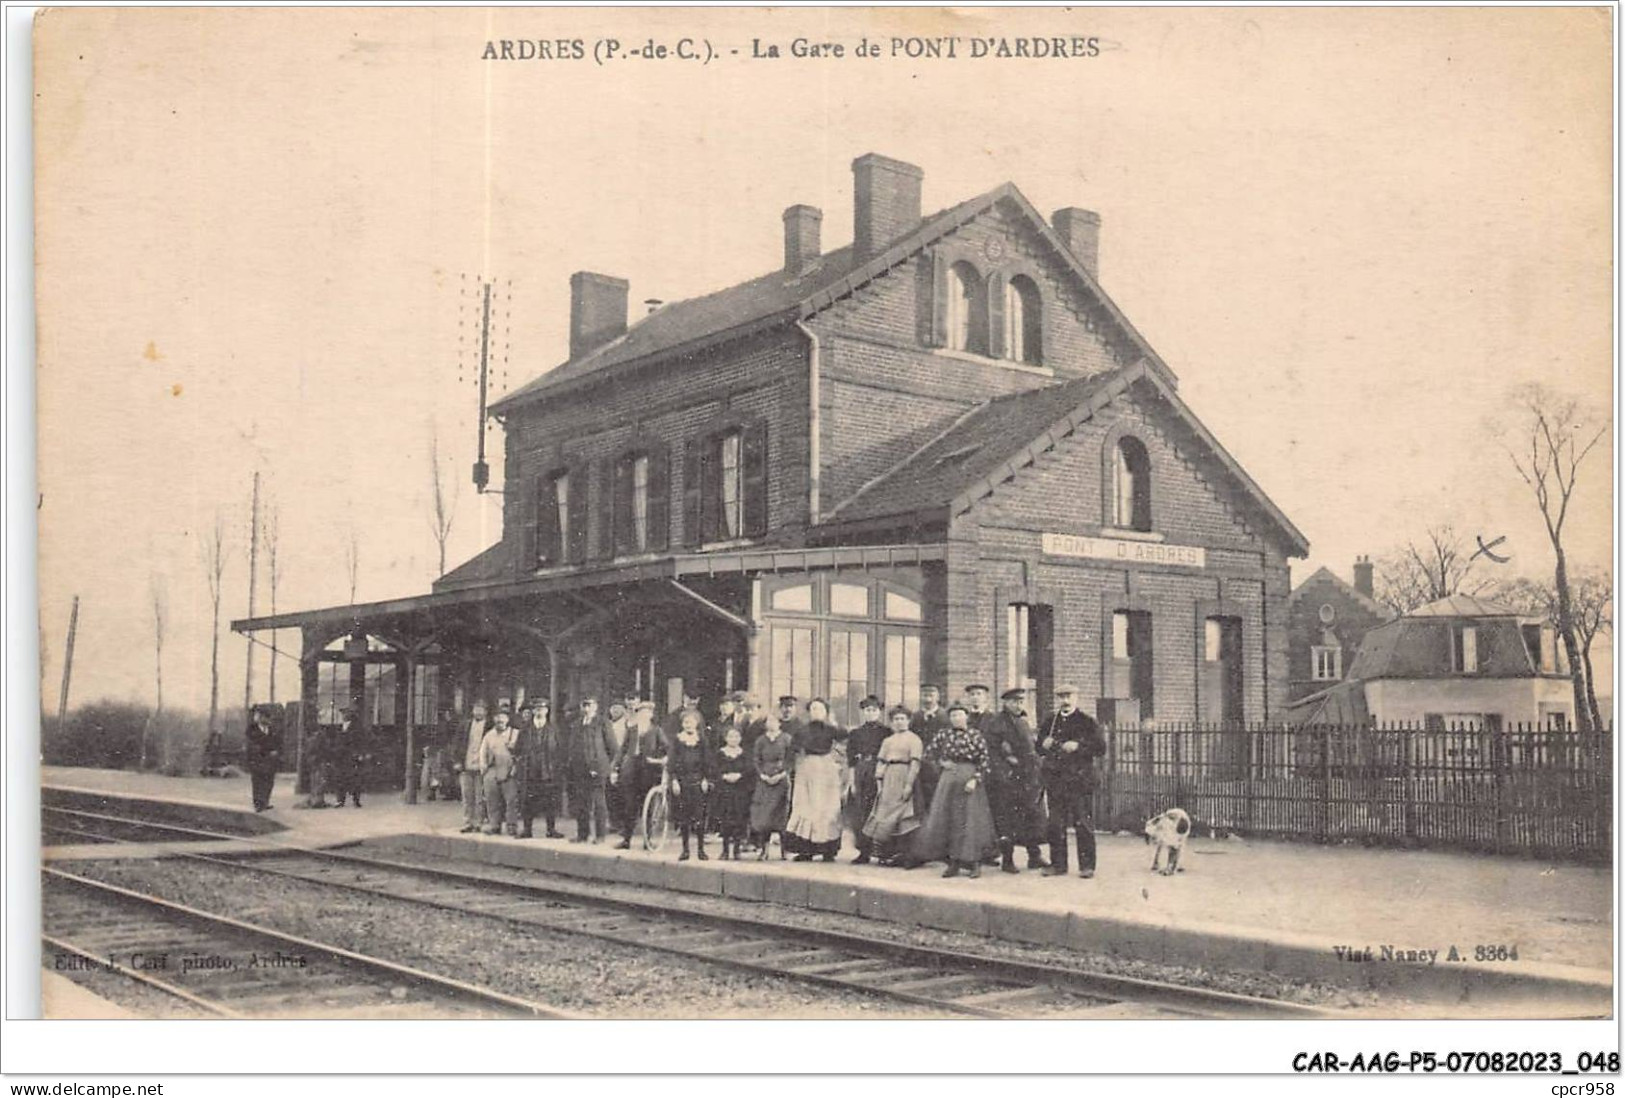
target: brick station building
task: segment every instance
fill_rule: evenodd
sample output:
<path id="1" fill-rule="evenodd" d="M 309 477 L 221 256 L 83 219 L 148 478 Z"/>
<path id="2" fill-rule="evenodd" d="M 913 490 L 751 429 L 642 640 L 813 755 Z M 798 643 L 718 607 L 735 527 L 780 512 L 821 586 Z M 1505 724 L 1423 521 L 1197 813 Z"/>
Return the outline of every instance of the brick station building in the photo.
<path id="1" fill-rule="evenodd" d="M 233 622 L 235 630 L 302 629 L 303 727 L 335 720 L 339 704 L 357 702 L 382 754 L 398 767 L 416 728 L 448 709 L 462 714 L 473 697 L 552 696 L 556 708 L 589 692 L 635 692 L 668 709 L 691 687 L 710 704 L 726 689 L 826 697 L 843 723 L 866 693 L 913 707 L 921 682 L 1035 686 L 1041 712 L 1056 681 L 1071 680 L 1120 719 L 1259 721 L 1279 715 L 1288 696 L 1287 636 L 1288 558 L 1307 554 L 1306 540 L 1180 399 L 1176 376 L 1100 287 L 1097 214 L 1070 207 L 1045 220 L 1012 183 L 922 217 L 920 168 L 871 153 L 855 160 L 853 242 L 824 251 L 819 210 L 798 204 L 784 210 L 782 267 L 709 296 L 668 304 L 628 326 L 628 282 L 584 271 L 570 278 L 570 357 L 491 406 L 506 433 L 503 539 L 414 597 Z"/>

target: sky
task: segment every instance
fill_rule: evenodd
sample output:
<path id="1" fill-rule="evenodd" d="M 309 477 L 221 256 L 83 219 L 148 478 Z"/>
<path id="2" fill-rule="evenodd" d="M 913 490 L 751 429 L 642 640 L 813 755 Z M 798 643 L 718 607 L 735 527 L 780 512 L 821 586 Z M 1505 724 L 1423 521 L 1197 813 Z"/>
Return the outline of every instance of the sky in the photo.
<path id="1" fill-rule="evenodd" d="M 432 437 L 457 496 L 448 567 L 500 537 L 500 497 L 474 493 L 473 289 L 488 274 L 501 288 L 494 396 L 565 359 L 569 273 L 587 269 L 630 279 L 632 303 L 709 293 L 780 265 L 784 206 L 820 206 L 826 250 L 851 240 L 851 160 L 872 150 L 920 165 L 927 213 L 1012 180 L 1041 211 L 1079 205 L 1102 214 L 1101 284 L 1179 377 L 1182 396 L 1312 543 L 1295 581 L 1325 564 L 1347 578 L 1356 554 L 1380 555 L 1446 521 L 1467 535 L 1506 536 L 1514 570 L 1546 575 L 1552 562 L 1539 514 L 1506 455 L 1508 391 L 1535 380 L 1579 396 L 1612 422 L 1611 11 L 1606 9 L 440 10 L 433 9 L 52 10 L 35 23 L 41 688 L 55 706 L 71 599 L 80 597 L 72 699 L 154 700 L 153 591 L 169 608 L 163 668 L 166 705 L 207 705 L 211 608 L 199 547 L 219 515 L 231 547 L 222 594 L 221 699 L 242 701 L 247 642 L 223 627 L 248 612 L 248 496 L 256 470 L 279 533 L 279 611 L 349 602 L 345 548 L 355 536 L 360 601 L 424 593 L 439 569 L 430 520 Z M 1612 429 L 1584 471 L 1568 536 L 1578 562 L 1612 562 Z M 1098 38 L 1095 57 L 971 58 L 971 41 L 1059 36 Z M 581 60 L 481 61 L 487 40 L 582 40 Z M 892 39 L 956 39 L 955 58 L 892 56 Z M 626 57 L 647 41 L 673 48 L 688 37 L 711 62 Z M 843 58 L 789 57 L 795 37 L 843 45 Z M 279 663 L 278 696 L 296 692 L 296 666 Z M 494 485 L 501 483 L 501 429 L 490 427 Z M 753 59 L 752 40 L 781 47 L 779 59 Z M 255 698 L 267 697 L 264 649 L 259 650 Z M 603 65 L 592 56 L 605 38 L 622 45 Z M 262 556 L 255 610 L 270 606 Z"/>

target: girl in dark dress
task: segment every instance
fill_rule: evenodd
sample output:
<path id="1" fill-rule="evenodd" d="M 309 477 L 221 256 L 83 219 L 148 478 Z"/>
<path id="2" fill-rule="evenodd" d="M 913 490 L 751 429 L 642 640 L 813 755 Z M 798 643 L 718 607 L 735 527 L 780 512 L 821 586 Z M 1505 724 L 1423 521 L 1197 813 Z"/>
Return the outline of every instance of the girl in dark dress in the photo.
<path id="1" fill-rule="evenodd" d="M 700 732 L 700 716 L 695 710 L 686 710 L 681 716 L 680 729 L 671 747 L 668 764 L 673 815 L 680 829 L 682 844 L 678 861 L 689 860 L 691 836 L 697 839 L 699 860 L 709 860 L 703 844 L 707 796 L 711 790 L 714 765 L 712 754 Z"/>
<path id="2" fill-rule="evenodd" d="M 778 717 L 770 714 L 765 720 L 763 733 L 757 738 L 750 753 L 756 778 L 750 804 L 749 828 L 753 838 L 759 845 L 759 860 L 767 859 L 769 839 L 775 830 L 780 836 L 780 859 L 785 858 L 785 830 L 789 813 L 789 799 L 793 746 L 790 736 L 783 731 Z"/>
<path id="3" fill-rule="evenodd" d="M 714 815 L 721 835 L 723 860 L 737 860 L 740 842 L 746 835 L 755 778 L 749 753 L 742 746 L 743 732 L 738 725 L 725 725 L 723 732 L 723 744 L 715 755 L 716 789 L 714 800 Z"/>

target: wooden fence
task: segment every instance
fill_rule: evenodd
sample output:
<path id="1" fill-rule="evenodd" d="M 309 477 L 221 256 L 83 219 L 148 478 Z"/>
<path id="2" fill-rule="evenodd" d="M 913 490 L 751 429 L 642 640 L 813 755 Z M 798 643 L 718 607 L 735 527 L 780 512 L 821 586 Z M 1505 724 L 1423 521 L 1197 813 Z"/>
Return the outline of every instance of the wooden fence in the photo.
<path id="1" fill-rule="evenodd" d="M 1184 807 L 1198 826 L 1250 836 L 1456 848 L 1604 861 L 1611 860 L 1612 729 L 1586 734 L 1529 727 L 1319 726 L 1299 728 L 1261 725 L 1157 723 L 1155 727 L 1108 727 L 1097 804 L 1097 823 L 1138 830 L 1145 819 L 1169 807 Z"/>

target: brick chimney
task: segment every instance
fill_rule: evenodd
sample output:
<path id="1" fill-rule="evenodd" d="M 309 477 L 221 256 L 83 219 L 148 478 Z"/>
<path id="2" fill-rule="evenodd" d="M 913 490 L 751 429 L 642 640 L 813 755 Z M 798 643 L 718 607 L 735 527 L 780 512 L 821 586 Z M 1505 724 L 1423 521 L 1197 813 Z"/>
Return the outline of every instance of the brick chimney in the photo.
<path id="1" fill-rule="evenodd" d="M 821 228 L 822 212 L 817 208 L 802 204 L 789 206 L 783 213 L 784 233 L 784 268 L 787 275 L 798 276 L 815 264 L 821 253 Z"/>
<path id="2" fill-rule="evenodd" d="M 1053 227 L 1068 249 L 1092 277 L 1098 278 L 1098 253 L 1101 218 L 1097 212 L 1079 208 L 1065 208 L 1055 212 L 1052 216 Z"/>
<path id="3" fill-rule="evenodd" d="M 629 283 L 625 280 L 591 272 L 575 272 L 570 279 L 571 294 L 570 307 L 570 359 L 574 360 L 606 344 L 624 334 L 627 329 Z"/>
<path id="4" fill-rule="evenodd" d="M 923 171 L 916 166 L 871 152 L 853 161 L 854 184 L 854 253 L 859 262 L 871 258 L 896 239 L 918 226 L 921 219 L 921 186 Z"/>
<path id="5" fill-rule="evenodd" d="M 1357 557 L 1353 567 L 1354 587 L 1360 593 L 1368 597 L 1374 597 L 1374 569 L 1369 557 L 1361 555 Z"/>

